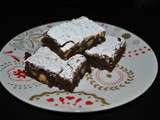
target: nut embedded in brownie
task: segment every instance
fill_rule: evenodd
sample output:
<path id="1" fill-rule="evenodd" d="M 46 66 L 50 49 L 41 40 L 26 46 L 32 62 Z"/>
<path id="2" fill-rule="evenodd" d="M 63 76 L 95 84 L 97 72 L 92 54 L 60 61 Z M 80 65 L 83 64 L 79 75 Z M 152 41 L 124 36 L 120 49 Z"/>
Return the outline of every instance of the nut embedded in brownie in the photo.
<path id="1" fill-rule="evenodd" d="M 96 23 L 86 17 L 80 17 L 80 18 L 65 22 L 59 25 L 54 26 L 47 32 L 42 40 L 42 42 L 43 46 L 47 46 L 48 47 L 59 55 L 61 58 L 66 59 L 67 59 L 73 56 L 78 53 L 84 53 L 85 50 L 97 45 L 105 41 L 105 29 Z"/>
<path id="2" fill-rule="evenodd" d="M 87 63 L 86 58 L 82 55 L 80 55 L 78 54 L 65 61 L 66 60 L 63 60 L 56 54 L 47 47 L 40 47 L 32 56 L 28 57 L 25 61 L 25 69 L 27 73 L 27 75 L 33 78 L 42 83 L 46 84 L 50 87 L 52 87 L 54 86 L 64 90 L 72 92 L 78 84 L 86 72 L 90 72 L 90 68 L 88 64 Z"/>
<path id="3" fill-rule="evenodd" d="M 122 38 L 118 38 L 111 36 L 107 36 L 106 34 L 106 41 L 101 44 L 97 45 L 97 46 L 92 48 L 88 50 L 86 50 L 85 55 L 88 61 L 91 65 L 92 66 L 98 68 L 102 70 L 105 69 L 109 71 L 109 72 L 113 72 L 112 71 L 116 65 L 120 60 L 122 56 L 125 51 L 126 47 L 126 43 L 124 39 Z"/>

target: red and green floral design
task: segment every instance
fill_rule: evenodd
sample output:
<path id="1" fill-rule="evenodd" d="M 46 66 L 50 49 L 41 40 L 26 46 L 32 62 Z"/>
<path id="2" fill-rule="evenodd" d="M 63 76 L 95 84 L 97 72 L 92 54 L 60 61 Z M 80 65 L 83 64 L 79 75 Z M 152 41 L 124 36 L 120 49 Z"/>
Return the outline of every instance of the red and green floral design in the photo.
<path id="1" fill-rule="evenodd" d="M 125 53 L 123 56 L 123 57 L 132 58 L 140 56 L 145 54 L 151 51 L 151 48 L 150 48 L 146 46 L 142 46 L 144 47 L 137 48 L 133 50 L 127 51 Z"/>
<path id="2" fill-rule="evenodd" d="M 105 106 L 110 104 L 104 99 L 105 98 L 99 97 L 96 95 L 92 93 L 90 94 L 91 93 L 82 92 L 84 91 L 69 93 L 71 92 L 59 91 L 56 91 L 52 92 L 44 92 L 38 95 L 31 96 L 29 100 L 34 101 L 36 100 L 37 101 L 48 103 L 50 106 L 55 107 L 68 107 L 72 109 L 77 108 L 93 108 L 97 106 L 99 107 L 100 106 Z"/>

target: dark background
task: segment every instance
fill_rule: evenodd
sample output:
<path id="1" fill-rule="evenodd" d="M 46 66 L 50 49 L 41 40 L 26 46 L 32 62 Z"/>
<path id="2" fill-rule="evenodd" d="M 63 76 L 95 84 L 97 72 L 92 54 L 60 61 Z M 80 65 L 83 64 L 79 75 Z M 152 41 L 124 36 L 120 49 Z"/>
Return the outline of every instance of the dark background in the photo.
<path id="1" fill-rule="evenodd" d="M 2 12 L 0 25 L 1 29 L 0 42 L 0 49 L 12 38 L 18 34 L 26 30 L 39 25 L 48 23 L 58 21 L 75 18 L 81 16 L 87 16 L 91 19 L 116 25 L 126 29 L 136 34 L 145 40 L 153 49 L 156 54 L 159 62 L 159 47 L 160 23 L 159 5 L 158 0 L 108 0 L 104 1 L 100 0 L 91 1 L 69 0 L 61 0 L 49 2 L 45 1 L 33 3 L 34 2 L 30 3 L 26 1 L 22 1 L 22 5 L 12 5 L 7 12 L 8 7 L 3 6 L 1 12 Z M 32 119 L 85 119 L 83 118 L 96 120 L 101 119 L 121 119 L 125 120 L 140 119 L 154 118 L 159 117 L 158 111 L 159 107 L 159 74 L 151 87 L 141 96 L 135 100 L 127 104 L 110 110 L 106 110 L 101 112 L 82 114 L 70 114 L 54 112 L 44 110 L 36 108 L 22 102 L 7 92 L 1 84 L 0 87 L 0 109 L 2 117 L 15 119 L 25 119 L 23 120 Z"/>

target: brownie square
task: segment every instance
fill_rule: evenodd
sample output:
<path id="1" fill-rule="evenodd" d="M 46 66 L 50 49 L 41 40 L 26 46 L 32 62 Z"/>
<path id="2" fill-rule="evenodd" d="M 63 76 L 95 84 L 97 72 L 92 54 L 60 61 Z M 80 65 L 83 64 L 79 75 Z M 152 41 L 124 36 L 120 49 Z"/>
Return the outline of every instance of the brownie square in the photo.
<path id="1" fill-rule="evenodd" d="M 25 60 L 25 69 L 27 73 L 27 75 L 42 83 L 46 84 L 50 87 L 54 87 L 52 86 L 58 87 L 61 91 L 61 89 L 72 92 L 78 84 L 86 72 L 90 72 L 90 68 L 88 64 L 87 63 L 86 58 L 82 55 L 80 55 L 78 54 L 65 61 L 66 60 L 63 60 L 56 54 L 47 47 L 40 47 L 33 55 L 29 57 Z"/>
<path id="2" fill-rule="evenodd" d="M 93 67 L 98 68 L 102 70 L 109 70 L 107 71 L 112 72 L 117 63 L 119 62 L 121 58 L 125 51 L 126 47 L 126 43 L 124 39 L 122 38 L 118 38 L 111 36 L 107 36 L 106 34 L 106 41 L 99 45 L 88 50 L 86 50 L 85 55 L 88 61 L 91 65 Z"/>
<path id="3" fill-rule="evenodd" d="M 62 59 L 68 59 L 78 53 L 84 53 L 85 50 L 91 48 L 96 45 L 101 43 L 105 41 L 105 29 L 91 20 L 85 17 L 79 17 L 81 18 L 70 20 L 72 21 L 68 21 L 56 26 L 54 26 L 47 32 L 42 40 L 42 42 L 43 46 L 47 46 L 48 47 L 53 51 L 57 53 Z"/>

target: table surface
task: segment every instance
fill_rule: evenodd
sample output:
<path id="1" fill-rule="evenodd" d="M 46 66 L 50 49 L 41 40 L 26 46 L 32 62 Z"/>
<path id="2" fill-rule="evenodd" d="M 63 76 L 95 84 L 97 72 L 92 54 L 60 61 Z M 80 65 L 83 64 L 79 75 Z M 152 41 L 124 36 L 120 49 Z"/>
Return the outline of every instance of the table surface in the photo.
<path id="1" fill-rule="evenodd" d="M 21 101 L 14 97 L 0 84 L 0 99 L 1 115 L 5 117 L 6 119 L 12 116 L 12 119 L 25 119 L 23 120 L 32 119 L 67 119 L 65 118 L 74 119 L 81 119 L 85 118 L 94 120 L 101 119 L 138 119 L 154 118 L 158 117 L 158 113 L 157 109 L 159 108 L 158 94 L 159 96 L 159 73 L 156 79 L 152 86 L 142 95 L 135 100 L 122 106 L 110 110 L 106 110 L 99 112 L 80 114 L 70 114 L 65 113 L 53 112 L 37 108 L 27 104 Z M 1 28 L 1 40 L 0 49 L 11 39 L 18 34 L 26 30 L 36 26 L 52 22 L 60 21 L 62 20 L 75 18 L 80 16 L 85 15 L 89 17 L 94 20 L 104 22 L 118 26 L 126 29 L 134 33 L 139 36 L 150 45 L 156 54 L 158 61 L 159 59 L 159 44 L 157 44 L 159 40 L 159 25 L 160 17 L 156 15 L 140 15 L 142 14 L 134 15 L 129 15 L 125 14 L 115 15 L 107 14 L 107 12 L 102 14 L 98 14 L 98 12 L 94 13 L 89 11 L 85 14 L 78 12 L 78 14 L 74 13 L 69 13 L 70 11 L 79 10 L 72 7 L 70 7 L 64 15 L 60 14 L 63 12 L 54 12 L 54 15 L 36 16 L 31 15 L 25 16 L 4 16 L 0 24 Z"/>

